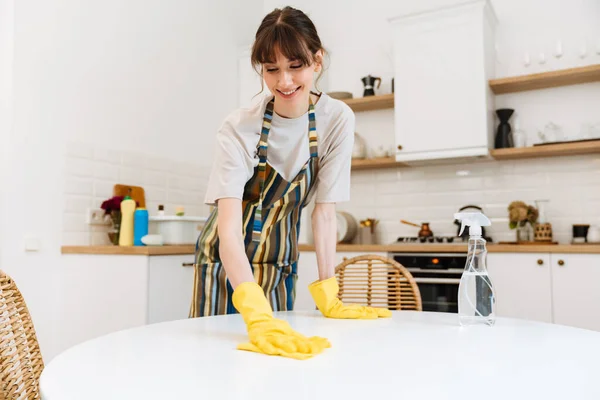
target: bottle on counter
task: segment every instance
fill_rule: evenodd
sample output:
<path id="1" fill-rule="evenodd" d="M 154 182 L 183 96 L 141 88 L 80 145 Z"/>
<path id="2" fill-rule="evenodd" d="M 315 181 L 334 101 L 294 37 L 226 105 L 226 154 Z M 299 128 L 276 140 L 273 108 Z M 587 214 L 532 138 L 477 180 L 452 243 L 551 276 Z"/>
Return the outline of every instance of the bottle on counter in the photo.
<path id="1" fill-rule="evenodd" d="M 144 244 L 141 240 L 144 236 L 148 235 L 149 215 L 147 209 L 139 207 L 135 210 L 134 217 L 134 246 L 143 246 Z"/>
<path id="2" fill-rule="evenodd" d="M 128 194 L 123 200 L 120 205 L 121 211 L 121 223 L 119 239 L 119 246 L 132 246 L 134 241 L 134 214 L 136 206 L 136 203 Z"/>
<path id="3" fill-rule="evenodd" d="M 158 208 L 157 215 L 159 216 L 163 216 L 165 215 L 164 210 L 164 205 L 160 204 L 159 206 L 158 204 Z"/>
<path id="4" fill-rule="evenodd" d="M 459 284 L 458 299 L 458 312 L 460 326 L 466 326 L 480 324 L 493 326 L 496 318 L 495 307 L 495 295 L 492 283 L 489 277 L 486 265 L 486 258 L 487 254 L 486 241 L 482 236 L 481 226 L 490 226 L 491 222 L 485 215 L 479 212 L 464 212 L 455 214 L 455 219 L 461 221 L 460 237 L 466 225 L 469 227 L 468 253 L 465 268 Z"/>

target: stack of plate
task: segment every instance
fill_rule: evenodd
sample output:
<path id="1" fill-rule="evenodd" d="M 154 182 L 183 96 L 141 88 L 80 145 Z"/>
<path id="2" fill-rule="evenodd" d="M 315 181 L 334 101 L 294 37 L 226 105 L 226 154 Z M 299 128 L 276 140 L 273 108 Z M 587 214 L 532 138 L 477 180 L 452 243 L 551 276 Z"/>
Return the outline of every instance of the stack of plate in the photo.
<path id="1" fill-rule="evenodd" d="M 340 212 L 336 212 L 337 226 L 337 239 L 338 243 L 351 243 L 357 234 L 358 230 L 358 224 L 356 220 L 353 216 L 346 212 Z"/>

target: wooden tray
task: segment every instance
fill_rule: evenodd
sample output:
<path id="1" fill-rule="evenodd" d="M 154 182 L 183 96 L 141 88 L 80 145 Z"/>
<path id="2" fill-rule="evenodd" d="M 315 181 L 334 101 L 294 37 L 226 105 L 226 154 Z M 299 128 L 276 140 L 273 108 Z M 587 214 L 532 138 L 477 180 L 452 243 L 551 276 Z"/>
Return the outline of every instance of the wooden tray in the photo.
<path id="1" fill-rule="evenodd" d="M 127 185 L 121 184 L 115 184 L 113 191 L 113 196 L 125 196 L 129 194 L 132 198 L 136 202 L 138 207 L 146 208 L 145 197 L 145 193 L 143 188 L 138 186 Z M 131 188 L 131 194 L 129 193 Z"/>

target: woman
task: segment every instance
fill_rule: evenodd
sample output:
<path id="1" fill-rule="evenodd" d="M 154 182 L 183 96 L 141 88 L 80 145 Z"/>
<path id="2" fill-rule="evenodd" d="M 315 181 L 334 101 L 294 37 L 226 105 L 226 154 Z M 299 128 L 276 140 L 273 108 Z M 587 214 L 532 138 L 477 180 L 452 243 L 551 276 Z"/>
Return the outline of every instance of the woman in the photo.
<path id="1" fill-rule="evenodd" d="M 354 114 L 345 103 L 311 91 L 316 73 L 321 73 L 324 50 L 313 23 L 302 11 L 287 7 L 270 12 L 263 20 L 256 34 L 250 60 L 272 94 L 260 97 L 251 107 L 237 110 L 227 117 L 218 134 L 215 160 L 205 200 L 207 204 L 216 205 L 198 239 L 197 245 L 193 300 L 189 317 L 235 313 L 240 312 L 247 326 L 250 343 L 238 346 L 240 349 L 301 359 L 308 358 L 330 346 L 327 339 L 316 337 L 308 338 L 294 331 L 287 322 L 273 317 L 272 311 L 293 310 L 298 256 L 298 236 L 302 209 L 316 196 L 312 222 L 320 278 L 309 287 L 316 304 L 324 316 L 334 318 L 374 318 L 391 315 L 389 310 L 342 304 L 337 298 L 338 288 L 334 273 L 336 241 L 335 203 L 349 200 L 350 167 L 354 133 Z"/>

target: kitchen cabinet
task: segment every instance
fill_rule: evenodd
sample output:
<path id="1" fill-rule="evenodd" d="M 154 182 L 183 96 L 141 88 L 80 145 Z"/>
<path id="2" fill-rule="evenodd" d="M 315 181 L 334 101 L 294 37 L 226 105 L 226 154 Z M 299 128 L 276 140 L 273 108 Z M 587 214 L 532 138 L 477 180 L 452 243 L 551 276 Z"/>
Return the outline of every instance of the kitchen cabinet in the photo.
<path id="1" fill-rule="evenodd" d="M 600 254 L 562 254 L 556 253 L 551 255 L 553 315 L 554 323 L 600 331 Z"/>
<path id="2" fill-rule="evenodd" d="M 497 315 L 501 317 L 517 318 L 545 322 L 552 322 L 552 294 L 550 253 L 488 253 L 487 264 L 489 275 L 495 290 Z"/>
<path id="3" fill-rule="evenodd" d="M 487 81 L 494 76 L 494 34 L 496 18 L 489 1 L 482 0 L 421 13 L 390 18 L 393 34 L 395 94 L 395 138 L 397 147 L 396 162 L 417 162 L 426 160 L 486 156 L 493 144 L 493 125 L 494 97 Z"/>
<path id="4" fill-rule="evenodd" d="M 189 312 L 192 296 L 194 269 L 192 265 L 193 260 L 193 256 L 185 255 L 178 256 L 157 256 L 149 257 L 148 298 L 148 323 L 154 323 L 187 318 Z"/>
<path id="5" fill-rule="evenodd" d="M 57 291 L 60 324 L 56 328 L 56 346 L 60 352 L 74 345 L 106 334 L 147 324 L 173 320 L 187 317 L 192 296 L 193 268 L 185 265 L 193 262 L 194 254 L 159 256 L 133 255 L 113 255 L 69 254 L 62 256 L 59 275 L 60 286 Z"/>

